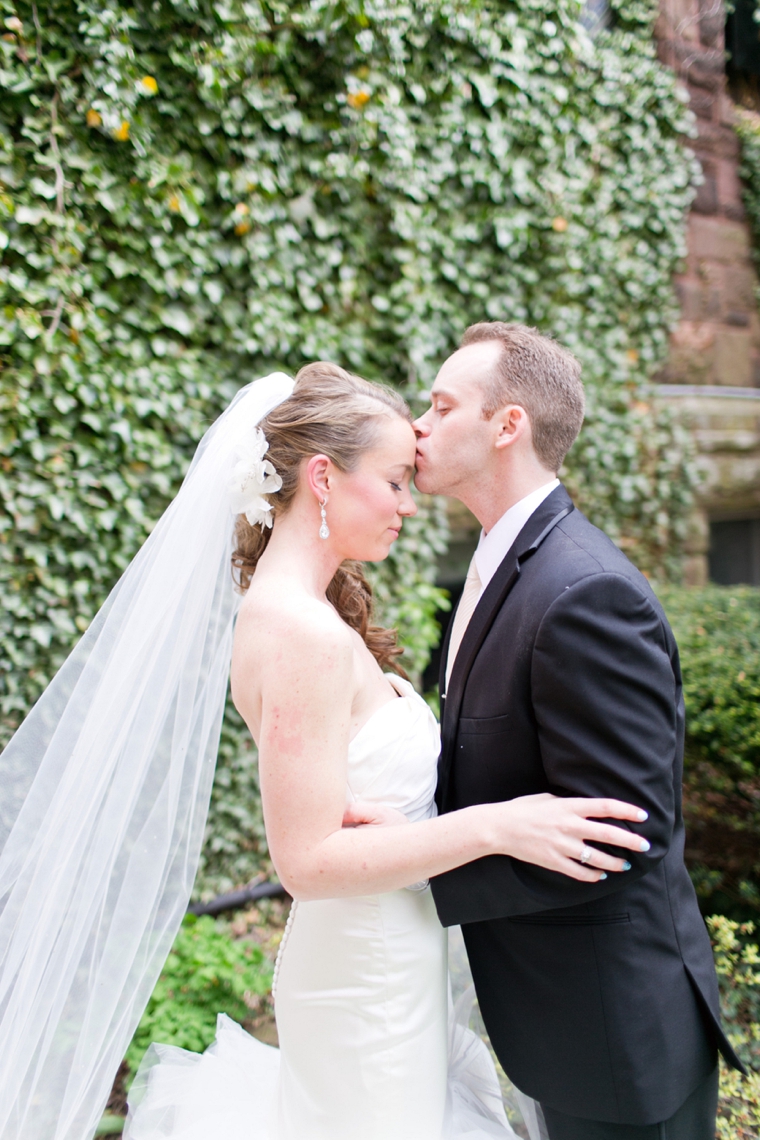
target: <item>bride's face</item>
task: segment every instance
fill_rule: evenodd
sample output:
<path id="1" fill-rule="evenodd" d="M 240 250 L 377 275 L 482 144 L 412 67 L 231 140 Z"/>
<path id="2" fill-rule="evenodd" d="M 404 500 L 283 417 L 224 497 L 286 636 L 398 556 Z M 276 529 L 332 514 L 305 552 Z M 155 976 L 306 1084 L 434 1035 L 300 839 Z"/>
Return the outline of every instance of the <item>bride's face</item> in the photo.
<path id="1" fill-rule="evenodd" d="M 326 511 L 331 537 L 342 557 L 365 561 L 379 561 L 386 558 L 402 527 L 403 518 L 415 515 L 417 508 L 409 489 L 414 470 L 416 443 L 415 434 L 410 424 L 395 414 L 379 418 L 375 445 L 364 453 L 357 467 L 351 472 L 341 472 L 333 466 L 329 476 L 329 490 Z"/>

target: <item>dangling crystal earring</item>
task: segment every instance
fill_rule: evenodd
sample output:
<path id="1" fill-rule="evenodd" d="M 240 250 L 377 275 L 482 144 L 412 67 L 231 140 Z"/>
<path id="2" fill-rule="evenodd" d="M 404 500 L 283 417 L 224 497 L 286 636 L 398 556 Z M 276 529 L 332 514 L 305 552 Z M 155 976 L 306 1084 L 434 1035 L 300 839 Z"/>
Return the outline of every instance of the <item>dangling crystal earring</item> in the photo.
<path id="1" fill-rule="evenodd" d="M 327 500 L 322 500 L 320 503 L 321 525 L 319 529 L 319 537 L 325 541 L 330 535 L 330 531 L 327 525 L 325 508 Z"/>

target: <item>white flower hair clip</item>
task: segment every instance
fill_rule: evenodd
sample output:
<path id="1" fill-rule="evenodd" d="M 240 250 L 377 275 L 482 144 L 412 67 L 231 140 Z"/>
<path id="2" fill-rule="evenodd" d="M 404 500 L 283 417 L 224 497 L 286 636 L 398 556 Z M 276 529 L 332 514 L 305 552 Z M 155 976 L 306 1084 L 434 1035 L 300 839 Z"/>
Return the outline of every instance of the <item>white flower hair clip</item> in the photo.
<path id="1" fill-rule="evenodd" d="M 242 443 L 238 453 L 241 457 L 234 467 L 230 483 L 230 496 L 232 509 L 237 514 L 244 514 L 250 525 L 271 528 L 273 524 L 272 506 L 264 496 L 280 491 L 283 482 L 271 462 L 264 458 L 269 446 L 263 431 L 259 428 L 253 428 Z"/>

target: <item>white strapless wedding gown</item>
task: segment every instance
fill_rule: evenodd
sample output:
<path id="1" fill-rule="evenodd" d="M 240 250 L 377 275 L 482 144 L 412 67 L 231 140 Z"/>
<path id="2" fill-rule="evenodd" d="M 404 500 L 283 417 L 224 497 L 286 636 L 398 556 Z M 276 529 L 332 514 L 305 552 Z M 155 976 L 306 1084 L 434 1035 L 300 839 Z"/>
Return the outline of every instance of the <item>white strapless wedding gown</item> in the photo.
<path id="1" fill-rule="evenodd" d="M 486 1140 L 516 1136 L 507 1122 L 494 1066 L 484 1042 L 458 1021 L 451 1003 L 447 961 L 447 937 L 438 920 L 427 883 L 385 894 L 293 904 L 278 955 L 273 989 L 280 1050 L 261 1044 L 228 1018 L 220 1015 L 216 1042 L 202 1055 L 159 1044 L 151 1047 L 133 1087 L 125 1140 Z M 434 717 L 410 684 L 392 677 L 400 697 L 380 707 L 358 732 L 349 749 L 347 798 L 397 807 L 413 821 L 433 816 L 440 731 Z"/>

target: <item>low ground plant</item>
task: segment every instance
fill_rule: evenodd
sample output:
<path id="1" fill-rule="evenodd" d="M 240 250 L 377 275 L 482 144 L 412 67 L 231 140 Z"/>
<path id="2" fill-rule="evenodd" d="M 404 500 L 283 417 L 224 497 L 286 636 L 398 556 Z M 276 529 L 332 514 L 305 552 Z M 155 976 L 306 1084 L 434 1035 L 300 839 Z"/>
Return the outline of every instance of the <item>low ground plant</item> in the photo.
<path id="1" fill-rule="evenodd" d="M 175 1045 L 196 1052 L 203 1052 L 215 1038 L 217 1014 L 222 1013 L 241 1023 L 247 1022 L 261 1009 L 262 1001 L 271 991 L 272 965 L 259 945 L 247 939 L 235 939 L 227 923 L 210 918 L 187 915 L 127 1052 L 126 1061 L 132 1077 L 151 1042 Z"/>

